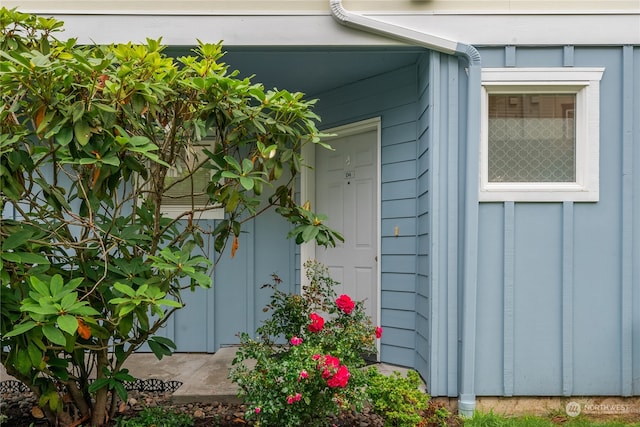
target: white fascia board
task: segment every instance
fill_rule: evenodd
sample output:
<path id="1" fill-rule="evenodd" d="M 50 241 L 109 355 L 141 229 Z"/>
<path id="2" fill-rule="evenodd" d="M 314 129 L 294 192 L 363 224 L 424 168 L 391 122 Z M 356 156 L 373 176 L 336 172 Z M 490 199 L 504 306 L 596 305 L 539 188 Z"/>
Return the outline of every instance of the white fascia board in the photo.
<path id="1" fill-rule="evenodd" d="M 136 42 L 143 42 L 148 38 L 155 39 L 161 37 L 164 45 L 194 46 L 198 40 L 205 42 L 223 41 L 225 46 L 384 46 L 403 45 L 397 41 L 360 31 L 353 30 L 337 24 L 329 15 L 265 15 L 261 16 L 251 15 L 178 15 L 143 15 L 55 14 L 51 16 L 65 22 L 64 31 L 59 38 L 77 38 L 80 44 L 102 44 Z"/>
<path id="2" fill-rule="evenodd" d="M 94 43 L 103 44 L 134 41 L 141 42 L 148 38 L 163 38 L 164 43 L 170 45 L 194 45 L 196 39 L 211 42 L 222 40 L 226 46 L 385 46 L 404 45 L 398 41 L 339 25 L 327 14 L 237 15 L 96 14 L 76 13 L 64 14 L 39 13 L 46 16 L 53 16 L 65 22 L 64 38 L 77 37 L 80 43 Z M 640 45 L 640 13 L 633 13 L 600 15 L 588 14 L 577 15 L 565 14 L 556 15 L 516 14 L 374 14 L 376 19 L 409 29 L 428 33 L 441 38 L 458 41 L 476 46 L 493 46 L 516 45 L 526 46 L 563 45 Z"/>
<path id="3" fill-rule="evenodd" d="M 420 14 L 375 16 L 379 19 L 383 19 L 413 29 L 423 29 L 430 33 L 476 46 L 501 46 L 508 45 L 531 46 L 560 45 L 640 45 L 640 11 L 635 13 L 583 14 L 459 14 Z"/>

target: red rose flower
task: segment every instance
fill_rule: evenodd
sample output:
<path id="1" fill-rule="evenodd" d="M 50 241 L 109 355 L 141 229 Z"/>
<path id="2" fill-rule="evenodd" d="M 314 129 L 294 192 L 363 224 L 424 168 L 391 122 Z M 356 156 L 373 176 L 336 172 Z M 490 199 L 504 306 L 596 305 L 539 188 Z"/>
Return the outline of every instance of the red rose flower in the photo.
<path id="1" fill-rule="evenodd" d="M 332 373 L 331 372 L 328 368 L 325 367 L 322 373 L 322 377 L 323 379 L 327 379 L 331 377 Z"/>
<path id="2" fill-rule="evenodd" d="M 341 311 L 348 315 L 352 312 L 355 306 L 355 304 L 351 298 L 347 295 L 342 293 L 336 301 L 336 304 Z"/>
<path id="3" fill-rule="evenodd" d="M 290 344 L 294 346 L 296 346 L 302 344 L 303 340 L 303 339 L 296 336 L 293 336 L 290 340 Z"/>
<path id="4" fill-rule="evenodd" d="M 322 375 L 321 373 L 323 379 L 327 379 L 337 371 L 340 365 L 340 362 L 338 358 L 330 355 L 327 355 L 322 358 L 317 366 L 318 370 L 322 370 Z"/>
<path id="5" fill-rule="evenodd" d="M 308 328 L 310 332 L 319 332 L 323 329 L 324 325 L 324 319 L 319 315 L 315 313 L 311 313 L 310 318 L 312 323 L 308 325 Z"/>
<path id="6" fill-rule="evenodd" d="M 340 366 L 340 362 L 339 358 L 330 355 L 326 355 L 325 358 L 325 365 L 329 368 L 335 370 Z"/>
<path id="7" fill-rule="evenodd" d="M 348 381 L 350 377 L 350 373 L 348 369 L 345 365 L 341 365 L 338 369 L 336 373 L 327 381 L 327 385 L 332 388 L 340 387 L 343 388 L 347 386 Z"/>
<path id="8" fill-rule="evenodd" d="M 377 339 L 380 339 L 382 335 L 382 328 L 379 326 L 377 326 L 375 330 L 375 335 Z"/>

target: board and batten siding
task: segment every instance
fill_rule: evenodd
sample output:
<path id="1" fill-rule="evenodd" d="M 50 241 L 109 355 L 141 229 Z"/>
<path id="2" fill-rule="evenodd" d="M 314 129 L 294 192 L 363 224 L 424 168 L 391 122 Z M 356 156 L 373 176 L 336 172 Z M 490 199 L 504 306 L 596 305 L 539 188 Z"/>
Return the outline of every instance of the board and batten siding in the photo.
<path id="1" fill-rule="evenodd" d="M 593 203 L 568 202 L 542 203 L 480 203 L 479 234 L 476 388 L 477 395 L 640 395 L 640 198 L 640 133 L 638 126 L 640 119 L 640 48 L 631 46 L 617 47 L 564 47 L 551 48 L 481 48 L 484 67 L 605 67 L 600 89 L 600 201 Z"/>
<path id="2" fill-rule="evenodd" d="M 381 342 L 381 359 L 386 362 L 406 366 L 413 366 L 415 346 L 416 238 L 417 227 L 416 220 L 417 199 L 416 194 L 416 132 L 417 68 L 412 65 L 353 83 L 337 89 L 315 95 L 319 98 L 316 110 L 322 118 L 322 127 L 327 129 L 353 122 L 376 117 L 381 117 L 381 243 L 381 259 L 378 264 L 381 271 L 381 322 L 384 332 Z M 399 235 L 394 235 L 397 226 Z"/>
<path id="3" fill-rule="evenodd" d="M 215 352 L 221 347 L 239 344 L 238 332 L 246 332 L 252 334 L 267 316 L 262 310 L 269 302 L 271 295 L 270 290 L 261 288 L 262 284 L 271 283 L 272 274 L 277 274 L 282 281 L 278 288 L 285 292 L 294 292 L 296 280 L 294 241 L 284 238 L 290 229 L 289 223 L 272 212 L 267 212 L 243 225 L 243 232 L 239 237 L 239 247 L 234 258 L 230 254 L 230 245 L 227 247 L 213 273 L 213 289 L 196 289 L 193 293 L 187 290 L 182 293 L 185 303 L 185 308 L 176 312 L 160 333 L 173 340 L 180 352 Z M 213 260 L 215 256 L 212 240 L 207 246 L 210 250 L 208 257 Z"/>

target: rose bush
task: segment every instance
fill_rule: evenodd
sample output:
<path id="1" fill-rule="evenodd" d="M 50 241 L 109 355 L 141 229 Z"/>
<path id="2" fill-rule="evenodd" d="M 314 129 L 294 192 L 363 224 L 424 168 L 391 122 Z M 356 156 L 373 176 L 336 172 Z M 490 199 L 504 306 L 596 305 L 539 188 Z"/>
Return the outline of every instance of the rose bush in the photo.
<path id="1" fill-rule="evenodd" d="M 274 275 L 274 283 L 264 286 L 272 289 L 273 293 L 268 309 L 272 310 L 271 317 L 257 330 L 257 338 L 253 339 L 247 334 L 241 334 L 241 345 L 234 361 L 230 377 L 240 388 L 239 395 L 247 405 L 246 418 L 256 420 L 257 425 L 270 426 L 320 426 L 326 424 L 329 416 L 334 415 L 347 408 L 359 410 L 368 398 L 365 391 L 366 375 L 360 368 L 365 365 L 364 355 L 376 354 L 375 338 L 381 335 L 381 328 L 372 326 L 370 318 L 365 314 L 363 302 L 355 302 L 346 294 L 337 298 L 333 288 L 337 283 L 329 277 L 326 267 L 316 262 L 308 262 L 305 266 L 310 285 L 303 288 L 302 295 L 285 293 L 278 289 L 281 280 Z"/>

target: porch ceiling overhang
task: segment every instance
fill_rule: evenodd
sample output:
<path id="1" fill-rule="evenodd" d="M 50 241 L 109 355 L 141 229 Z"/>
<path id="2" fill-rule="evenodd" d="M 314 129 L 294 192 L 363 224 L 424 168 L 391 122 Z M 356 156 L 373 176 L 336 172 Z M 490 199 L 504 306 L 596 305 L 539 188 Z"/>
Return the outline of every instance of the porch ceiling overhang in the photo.
<path id="1" fill-rule="evenodd" d="M 277 16 L 234 15 L 203 16 L 69 14 L 53 16 L 65 22 L 64 31 L 60 38 L 77 38 L 80 44 L 101 44 L 143 42 L 148 38 L 155 39 L 162 38 L 162 43 L 171 47 L 166 51 L 173 56 L 189 54 L 198 40 L 215 43 L 221 41 L 226 52 L 223 61 L 241 72 L 241 76 L 255 75 L 253 81 L 263 83 L 266 87 L 299 91 L 311 96 L 415 63 L 423 48 L 412 47 L 384 37 L 352 30 L 336 24 L 330 16 L 291 15 Z"/>
<path id="2" fill-rule="evenodd" d="M 312 97 L 343 86 L 411 65 L 416 63 L 420 54 L 425 49 L 413 48 L 360 48 L 356 49 L 336 48 L 314 48 L 298 49 L 266 48 L 239 48 L 229 47 L 223 60 L 232 68 L 239 70 L 242 76 L 256 75 L 252 81 L 263 83 L 266 88 L 276 88 L 302 92 Z"/>

